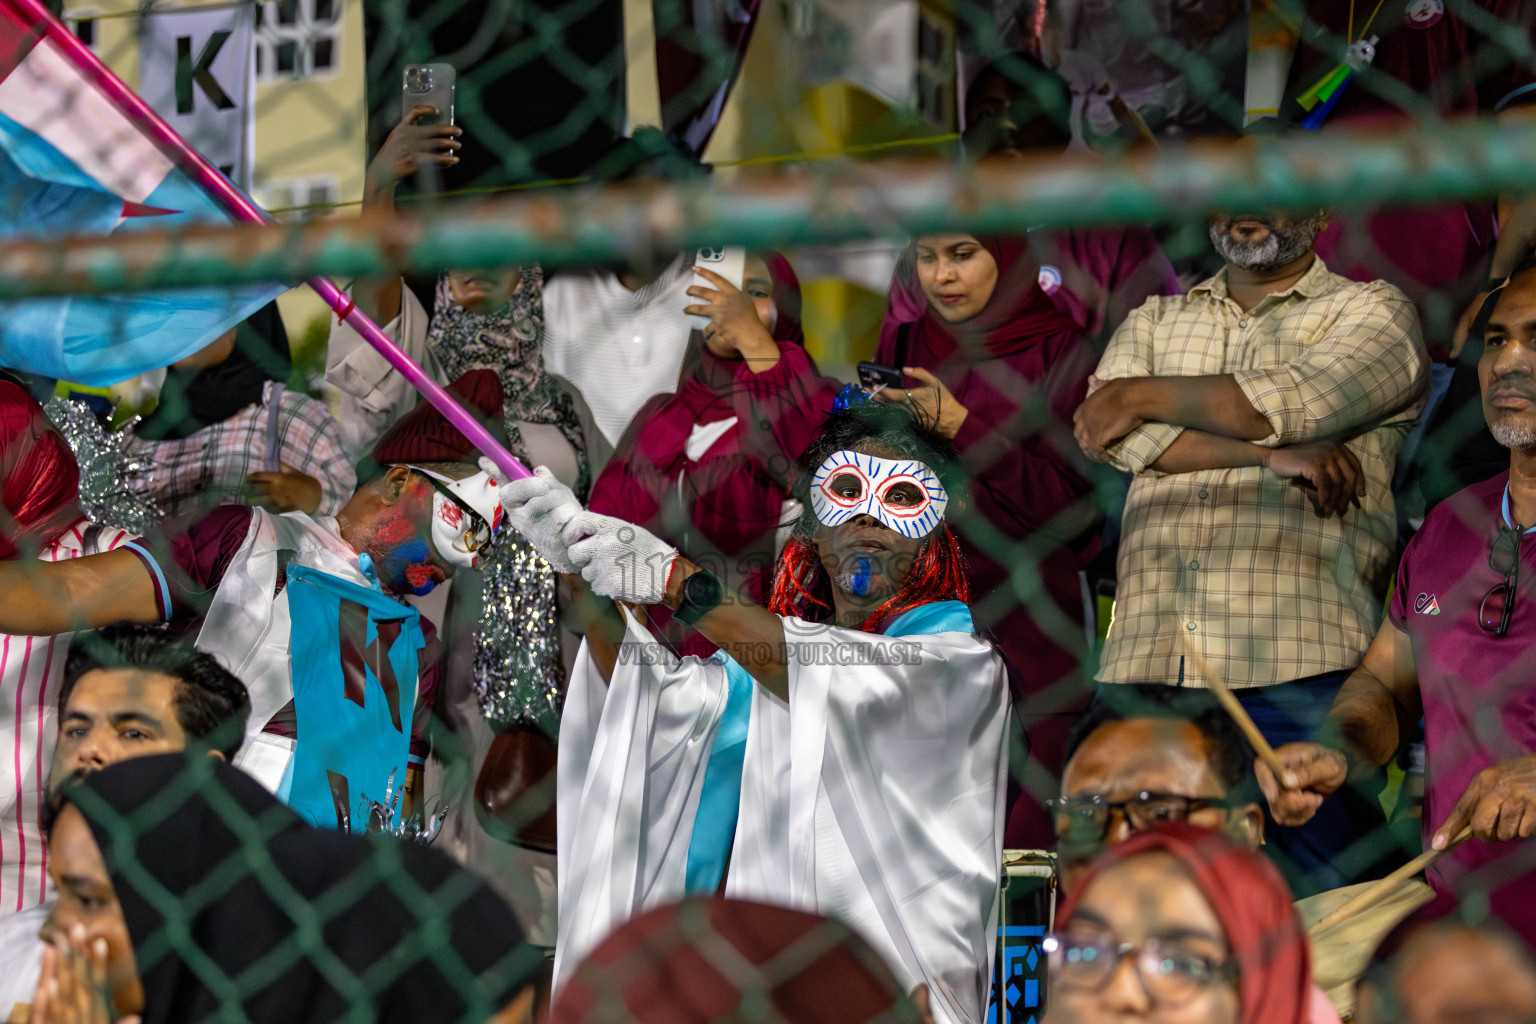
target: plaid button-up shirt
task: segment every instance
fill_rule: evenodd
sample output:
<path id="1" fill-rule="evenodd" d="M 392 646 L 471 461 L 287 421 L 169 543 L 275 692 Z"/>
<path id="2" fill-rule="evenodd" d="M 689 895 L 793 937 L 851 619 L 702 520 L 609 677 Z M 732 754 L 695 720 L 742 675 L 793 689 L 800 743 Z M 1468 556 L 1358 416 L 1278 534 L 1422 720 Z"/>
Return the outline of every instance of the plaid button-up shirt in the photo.
<path id="1" fill-rule="evenodd" d="M 127 486 L 152 498 L 164 516 L 175 516 L 216 505 L 247 503 L 244 487 L 249 474 L 271 468 L 265 465 L 273 384 L 269 381 L 263 390 L 263 402 L 246 407 L 233 416 L 178 439 L 148 440 L 134 436 L 129 445 L 130 455 L 146 463 L 146 469 L 129 477 Z M 278 402 L 278 461 L 319 480 L 322 492 L 318 515 L 334 516 L 351 497 L 357 482 L 355 469 L 342 442 L 340 426 L 319 401 L 301 393 L 284 390 Z"/>
<path id="2" fill-rule="evenodd" d="M 1118 559 L 1116 606 L 1097 677 L 1103 682 L 1176 682 L 1187 641 L 1234 688 L 1270 685 L 1356 666 L 1380 622 L 1380 601 L 1393 566 L 1396 523 L 1390 488 L 1396 453 L 1425 403 L 1429 364 L 1413 304 L 1386 282 L 1356 283 L 1327 270 L 1320 258 L 1296 284 L 1244 312 L 1228 295 L 1225 270 L 1179 297 L 1154 297 L 1129 317 L 1113 337 L 1096 373 L 1102 379 L 1141 376 L 1230 375 L 1273 428 L 1266 447 L 1342 437 L 1360 462 L 1368 484 L 1362 507 L 1342 517 L 1318 518 L 1301 490 L 1263 467 L 1168 474 L 1149 468 L 1182 432 L 1182 427 L 1147 422 L 1107 450 L 1112 463 L 1135 474 L 1128 495 Z M 1183 667 L 1187 684 L 1204 685 L 1192 663 Z"/>

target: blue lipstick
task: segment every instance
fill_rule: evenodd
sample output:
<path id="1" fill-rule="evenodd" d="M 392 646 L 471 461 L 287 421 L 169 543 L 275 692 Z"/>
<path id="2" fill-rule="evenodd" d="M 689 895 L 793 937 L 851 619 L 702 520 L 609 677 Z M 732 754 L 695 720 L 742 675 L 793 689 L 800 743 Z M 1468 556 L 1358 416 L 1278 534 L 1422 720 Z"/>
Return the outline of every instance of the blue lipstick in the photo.
<path id="1" fill-rule="evenodd" d="M 871 579 L 871 561 L 868 555 L 862 554 L 857 557 L 857 568 L 852 577 L 849 589 L 852 593 L 860 597 L 864 596 L 869 592 Z"/>

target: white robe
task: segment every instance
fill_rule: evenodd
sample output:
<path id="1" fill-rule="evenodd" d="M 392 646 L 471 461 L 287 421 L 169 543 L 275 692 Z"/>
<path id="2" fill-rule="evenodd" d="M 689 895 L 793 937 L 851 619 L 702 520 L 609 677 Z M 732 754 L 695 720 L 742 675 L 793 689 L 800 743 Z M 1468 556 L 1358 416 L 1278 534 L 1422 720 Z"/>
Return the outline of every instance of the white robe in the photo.
<path id="1" fill-rule="evenodd" d="M 754 686 L 736 833 L 726 888 L 728 895 L 838 916 L 879 949 L 907 989 L 927 983 L 937 1020 L 979 1024 L 985 1017 L 995 937 L 1007 764 L 1008 687 L 1001 659 L 990 644 L 968 631 L 886 637 L 783 618 L 789 653 L 789 704 Z M 640 912 L 681 898 L 693 825 L 705 770 L 727 696 L 726 668 L 719 661 L 672 657 L 626 612 L 629 636 L 607 686 L 585 651 L 578 658 L 562 720 L 558 782 L 560 915 L 555 970 L 556 988 L 613 928 Z"/>

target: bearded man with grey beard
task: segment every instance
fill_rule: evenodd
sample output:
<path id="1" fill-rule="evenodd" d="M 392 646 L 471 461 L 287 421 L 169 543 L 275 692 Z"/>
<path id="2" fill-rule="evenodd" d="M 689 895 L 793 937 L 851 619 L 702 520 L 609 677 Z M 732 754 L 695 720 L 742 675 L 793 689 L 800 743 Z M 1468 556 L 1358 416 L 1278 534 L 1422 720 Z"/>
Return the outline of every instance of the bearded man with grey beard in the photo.
<path id="1" fill-rule="evenodd" d="M 1427 392 L 1429 363 L 1414 306 L 1398 289 L 1382 281 L 1356 283 L 1330 272 L 1312 249 L 1327 214 L 1239 211 L 1210 217 L 1210 239 L 1226 266 L 1181 297 L 1154 297 L 1132 314 L 1113 336 L 1074 420 L 1077 440 L 1088 455 L 1132 473 L 1118 558 L 1116 606 L 1096 677 L 1101 682 L 1207 686 L 1210 671 L 1231 687 L 1272 745 L 1313 738 L 1346 674 L 1358 663 L 1380 621 L 1381 603 L 1393 564 L 1396 519 L 1389 487 L 1398 446 L 1417 420 Z M 1298 897 L 1378 875 L 1394 858 L 1387 850 L 1350 847 L 1383 823 L 1374 773 L 1305 827 L 1268 833 Z"/>

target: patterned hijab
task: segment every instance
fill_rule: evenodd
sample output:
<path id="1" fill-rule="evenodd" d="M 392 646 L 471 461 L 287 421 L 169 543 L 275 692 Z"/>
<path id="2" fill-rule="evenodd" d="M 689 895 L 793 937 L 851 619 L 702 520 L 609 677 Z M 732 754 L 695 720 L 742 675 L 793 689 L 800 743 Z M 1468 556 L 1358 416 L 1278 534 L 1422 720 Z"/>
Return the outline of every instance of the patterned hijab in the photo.
<path id="1" fill-rule="evenodd" d="M 506 304 L 491 313 L 476 313 L 464 308 L 453 298 L 447 273 L 439 277 L 427 337 L 428 347 L 449 380 L 457 380 L 474 370 L 492 369 L 501 384 L 504 399 L 501 412 L 509 450 L 527 463 L 530 459 L 518 423 L 546 424 L 556 427 L 574 449 L 580 469 L 575 492 L 585 494 L 591 483 L 591 469 L 581 417 L 571 396 L 559 379 L 547 372 L 541 355 L 544 334 L 543 275 L 539 265 L 522 268 L 519 281 Z"/>
<path id="2" fill-rule="evenodd" d="M 504 412 L 506 419 L 545 423 L 559 423 L 551 398 L 560 389 L 544 369 L 541 348 L 544 331 L 544 315 L 542 301 L 543 279 L 541 267 L 535 266 L 522 269 L 520 279 L 506 304 L 491 313 L 473 313 L 454 300 L 447 273 L 439 276 L 432 315 L 428 328 L 427 345 L 451 381 L 471 370 L 489 368 L 496 372 L 507 400 Z"/>

